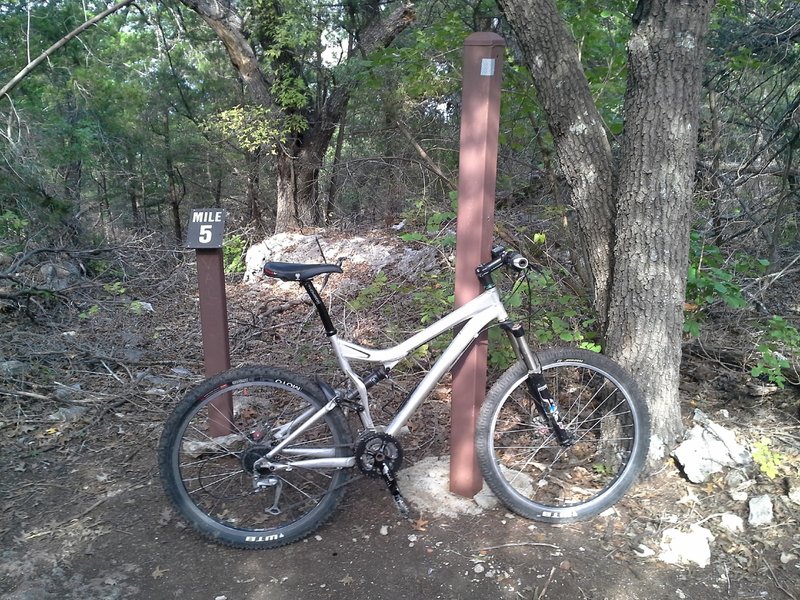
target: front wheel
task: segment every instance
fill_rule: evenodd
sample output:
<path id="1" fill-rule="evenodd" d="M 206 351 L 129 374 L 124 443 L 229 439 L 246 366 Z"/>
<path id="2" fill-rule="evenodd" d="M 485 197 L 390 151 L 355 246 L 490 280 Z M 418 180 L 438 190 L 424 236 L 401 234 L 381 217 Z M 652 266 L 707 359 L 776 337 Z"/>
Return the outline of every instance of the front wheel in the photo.
<path id="1" fill-rule="evenodd" d="M 266 367 L 244 367 L 227 371 L 204 381 L 178 404 L 166 422 L 159 445 L 159 462 L 161 478 L 165 491 L 179 513 L 193 528 L 206 537 L 229 546 L 252 549 L 277 547 L 297 540 L 309 534 L 329 517 L 342 497 L 348 469 L 313 466 L 311 460 L 344 457 L 352 455 L 352 435 L 338 406 L 308 426 L 308 419 L 326 405 L 317 385 L 298 375 Z M 283 440 L 300 431 L 288 444 L 270 459 L 266 455 Z M 300 462 L 305 459 L 309 467 L 283 468 L 289 461 Z"/>
<path id="2" fill-rule="evenodd" d="M 525 517 L 545 522 L 562 523 L 587 519 L 602 512 L 618 501 L 635 481 L 643 467 L 649 444 L 649 416 L 647 407 L 630 375 L 607 357 L 584 350 L 556 348 L 538 354 L 545 382 L 559 410 L 561 426 L 567 431 L 569 443 L 561 445 L 536 406 L 527 386 L 528 372 L 524 364 L 518 363 L 505 372 L 489 391 L 480 413 L 476 431 L 476 450 L 481 471 L 489 487 L 508 508 Z"/>

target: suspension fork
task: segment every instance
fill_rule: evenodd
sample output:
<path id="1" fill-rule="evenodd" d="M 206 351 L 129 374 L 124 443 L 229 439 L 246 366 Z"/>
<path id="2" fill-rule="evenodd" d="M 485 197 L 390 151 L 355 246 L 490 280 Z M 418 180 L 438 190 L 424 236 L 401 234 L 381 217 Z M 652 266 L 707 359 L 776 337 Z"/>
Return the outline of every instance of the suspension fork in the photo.
<path id="1" fill-rule="evenodd" d="M 558 441 L 560 445 L 567 447 L 574 443 L 574 436 L 562 426 L 558 407 L 548 387 L 542 374 L 541 364 L 536 356 L 529 348 L 522 325 L 506 321 L 500 324 L 501 328 L 506 332 L 518 357 L 526 366 L 528 370 L 528 376 L 526 380 L 527 389 L 540 415 L 548 425 Z"/>

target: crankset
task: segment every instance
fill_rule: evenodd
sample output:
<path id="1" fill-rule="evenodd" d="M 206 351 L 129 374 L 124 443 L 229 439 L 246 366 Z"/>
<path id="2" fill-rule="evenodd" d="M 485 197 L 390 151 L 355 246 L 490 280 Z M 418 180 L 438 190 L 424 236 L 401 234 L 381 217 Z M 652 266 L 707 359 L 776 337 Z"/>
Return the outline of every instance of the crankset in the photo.
<path id="1" fill-rule="evenodd" d="M 395 476 L 395 472 L 399 470 L 402 464 L 403 452 L 399 441 L 388 433 L 372 432 L 365 432 L 355 444 L 355 454 L 356 464 L 363 474 L 372 478 L 382 478 L 386 484 L 393 498 L 396 508 L 406 518 L 409 514 L 409 507 L 399 490 Z"/>

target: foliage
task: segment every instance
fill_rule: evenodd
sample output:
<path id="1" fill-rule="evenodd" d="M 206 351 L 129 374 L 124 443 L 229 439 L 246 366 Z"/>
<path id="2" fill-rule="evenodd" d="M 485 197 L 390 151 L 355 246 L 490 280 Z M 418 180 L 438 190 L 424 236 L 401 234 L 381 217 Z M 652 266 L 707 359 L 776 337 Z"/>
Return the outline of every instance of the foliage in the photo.
<path id="1" fill-rule="evenodd" d="M 149 304 L 138 300 L 133 300 L 129 305 L 129 309 L 134 315 L 141 316 L 145 312 L 149 310 L 152 311 L 152 309 Z"/>
<path id="2" fill-rule="evenodd" d="M 727 257 L 718 246 L 709 243 L 697 232 L 692 232 L 690 239 L 689 263 L 687 275 L 686 302 L 688 311 L 684 324 L 684 331 L 694 336 L 699 334 L 703 311 L 716 302 L 721 301 L 731 308 L 740 309 L 747 305 L 737 276 L 763 274 L 769 262 L 764 259 L 756 259 L 745 254 L 737 253 Z"/>
<path id="3" fill-rule="evenodd" d="M 125 294 L 127 290 L 121 282 L 117 281 L 109 284 L 104 284 L 103 287 L 106 292 L 112 295 L 121 295 Z"/>
<path id="4" fill-rule="evenodd" d="M 781 467 L 784 462 L 785 458 L 781 452 L 772 449 L 772 440 L 767 437 L 763 437 L 758 441 L 753 443 L 752 448 L 751 455 L 755 463 L 758 465 L 761 472 L 771 479 L 773 479 L 779 475 Z"/>
<path id="5" fill-rule="evenodd" d="M 773 316 L 765 323 L 765 331 L 757 348 L 759 355 L 756 365 L 751 369 L 751 373 L 754 377 L 763 378 L 783 388 L 787 380 L 784 373 L 792 370 L 792 364 L 789 357 L 800 357 L 800 331 L 781 316 Z"/>
<path id="6" fill-rule="evenodd" d="M 287 119 L 280 113 L 270 107 L 256 106 L 244 106 L 240 105 L 217 113 L 207 121 L 208 130 L 212 132 L 217 131 L 225 138 L 231 138 L 239 146 L 248 152 L 256 152 L 262 147 L 273 147 L 278 143 L 285 142 L 290 133 L 304 130 L 308 124 L 303 120 L 298 120 Z"/>
<path id="7" fill-rule="evenodd" d="M 633 11 L 632 2 L 616 0 L 610 1 L 587 0 L 581 2 L 565 3 L 563 11 L 578 44 L 581 55 L 581 62 L 597 106 L 606 126 L 616 135 L 622 134 L 623 121 L 622 108 L 626 85 L 627 71 L 626 44 L 631 32 L 631 15 Z"/>
<path id="8" fill-rule="evenodd" d="M 383 272 L 379 272 L 375 277 L 371 284 L 361 290 L 357 297 L 347 302 L 348 307 L 352 310 L 357 312 L 372 309 L 377 298 L 383 294 L 387 285 L 387 275 Z"/>
<path id="9" fill-rule="evenodd" d="M 235 233 L 234 235 L 226 236 L 223 242 L 223 261 L 225 273 L 242 273 L 246 270 L 245 255 L 249 244 L 246 238 Z"/>
<path id="10" fill-rule="evenodd" d="M 454 191 L 450 197 L 450 208 L 446 210 L 431 209 L 429 202 L 424 199 L 417 199 L 412 206 L 404 215 L 407 222 L 413 224 L 417 223 L 424 224 L 424 233 L 420 231 L 410 231 L 399 236 L 405 242 L 414 242 L 433 243 L 445 249 L 451 249 L 455 247 L 455 235 L 453 231 L 457 207 L 457 196 Z"/>
<path id="11" fill-rule="evenodd" d="M 532 312 L 531 323 L 533 336 L 540 344 L 549 344 L 557 342 L 568 342 L 590 350 L 599 351 L 596 332 L 592 331 L 596 321 L 591 315 L 587 300 L 576 295 L 560 283 L 556 273 L 551 269 L 544 269 L 530 275 L 527 279 L 529 288 L 527 292 Z"/>
<path id="12" fill-rule="evenodd" d="M 21 250 L 25 237 L 26 230 L 30 222 L 14 211 L 6 209 L 0 216 L 0 236 L 4 244 L 9 244 L 3 249 L 7 252 L 15 252 Z"/>
<path id="13" fill-rule="evenodd" d="M 92 304 L 87 310 L 81 311 L 78 315 L 80 319 L 89 319 L 95 316 L 100 313 L 100 307 L 96 304 Z"/>
<path id="14" fill-rule="evenodd" d="M 343 224 L 378 226 L 401 213 L 408 223 L 399 236 L 406 242 L 432 244 L 448 255 L 454 247 L 455 192 L 426 166 L 395 124 L 402 121 L 431 160 L 454 182 L 457 168 L 463 38 L 475 31 L 495 31 L 506 37 L 498 180 L 499 220 L 543 223 L 554 243 L 567 245 L 550 233 L 565 211 L 557 192 L 543 184 L 557 176 L 551 160 L 552 140 L 511 33 L 492 0 L 417 2 L 417 26 L 407 29 L 390 47 L 367 56 L 347 50 L 375 3 L 325 3 L 308 0 L 243 0 L 238 4 L 276 104 L 271 107 L 254 106 L 231 71 L 230 60 L 213 31 L 194 13 L 178 3 L 147 3 L 118 12 L 57 52 L 0 103 L 0 233 L 4 252 L 15 253 L 42 237 L 62 243 L 63 231 L 83 231 L 94 246 L 140 233 L 171 232 L 171 200 L 177 203 L 179 221 L 189 208 L 214 202 L 230 211 L 233 223 L 244 220 L 248 185 L 268 223 L 275 206 L 273 160 L 253 164 L 253 153 L 308 131 L 310 117 L 340 83 L 351 89 L 339 158 L 331 148 L 319 166 L 318 197 Z M 705 319 L 717 306 L 740 311 L 747 306 L 742 287 L 796 253 L 798 128 L 795 109 L 800 87 L 800 47 L 796 43 L 797 5 L 776 0 L 742 2 L 720 1 L 711 27 L 700 145 L 696 223 L 705 232 L 692 234 L 687 279 L 686 332 L 697 336 Z M 579 46 L 585 73 L 613 145 L 622 129 L 621 105 L 626 85 L 625 42 L 630 32 L 631 1 L 558 3 Z M 541 344 L 564 342 L 599 347 L 585 300 L 562 283 L 566 272 L 553 266 L 520 283 L 511 296 L 532 335 Z M 49 46 L 108 3 L 46 0 L 33 3 L 6 3 L 0 11 L 0 71 L 7 77 L 28 63 L 28 54 Z M 795 325 L 778 315 L 762 324 L 753 374 L 784 385 L 798 348 Z M 414 291 L 388 287 L 388 291 L 413 294 L 423 322 L 430 322 L 452 304 L 450 274 L 443 274 Z M 245 241 L 230 235 L 224 249 L 227 272 L 241 272 Z M 125 294 L 121 274 L 90 263 L 88 268 L 112 280 L 108 293 Z M 365 308 L 379 297 L 376 281 L 354 303 Z M 491 332 L 492 348 L 506 347 L 503 332 Z M 504 350 L 492 350 L 495 365 L 511 360 Z M 177 181 L 178 197 L 171 197 L 170 178 Z M 327 185 L 338 175 L 338 189 Z"/>

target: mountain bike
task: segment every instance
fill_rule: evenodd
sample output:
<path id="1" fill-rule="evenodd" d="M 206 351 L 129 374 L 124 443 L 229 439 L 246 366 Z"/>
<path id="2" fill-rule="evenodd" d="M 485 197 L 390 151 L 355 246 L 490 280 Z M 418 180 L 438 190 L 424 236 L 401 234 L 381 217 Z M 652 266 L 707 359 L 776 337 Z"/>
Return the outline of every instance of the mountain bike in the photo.
<path id="1" fill-rule="evenodd" d="M 383 480 L 402 514 L 409 510 L 395 477 L 403 462 L 402 429 L 443 376 L 490 326 L 499 325 L 506 333 L 517 360 L 489 389 L 477 420 L 475 443 L 480 470 L 491 491 L 511 510 L 526 518 L 552 523 L 567 523 L 596 516 L 617 502 L 635 481 L 642 468 L 649 443 L 649 412 L 631 376 L 608 357 L 578 348 L 555 348 L 534 352 L 527 343 L 523 326 L 510 320 L 492 275 L 504 267 L 521 274 L 529 268 L 528 259 L 499 245 L 491 250 L 491 260 L 478 266 L 475 272 L 485 290 L 478 296 L 395 346 L 378 350 L 339 338 L 326 305 L 312 281 L 315 277 L 343 272 L 339 265 L 267 262 L 263 271 L 268 277 L 297 282 L 307 293 L 317 311 L 347 385 L 337 390 L 320 378 L 266 366 L 237 367 L 204 380 L 178 403 L 165 423 L 158 450 L 161 479 L 167 495 L 181 516 L 199 533 L 222 544 L 242 548 L 271 548 L 294 542 L 310 534 L 331 516 L 349 483 L 364 476 Z M 386 424 L 376 423 L 372 416 L 369 391 L 417 348 L 450 330 L 456 331 L 452 341 Z M 350 361 L 375 364 L 374 369 L 359 377 Z"/>

